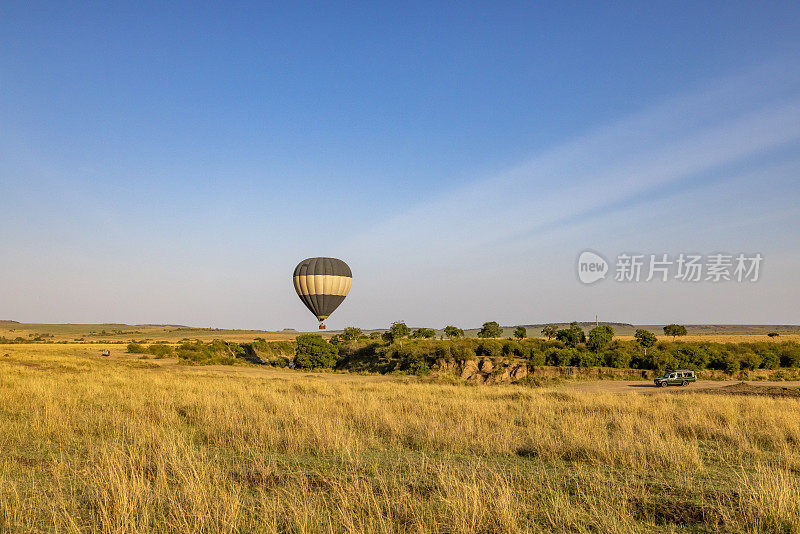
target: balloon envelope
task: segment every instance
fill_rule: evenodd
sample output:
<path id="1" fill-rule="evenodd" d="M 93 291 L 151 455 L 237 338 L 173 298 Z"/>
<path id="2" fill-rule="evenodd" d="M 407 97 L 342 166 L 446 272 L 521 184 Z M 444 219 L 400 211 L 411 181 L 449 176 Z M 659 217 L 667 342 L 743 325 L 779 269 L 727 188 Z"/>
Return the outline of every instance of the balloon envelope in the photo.
<path id="1" fill-rule="evenodd" d="M 293 278 L 294 286 L 299 297 L 310 311 L 316 316 L 320 323 L 330 316 L 333 311 L 340 305 L 350 290 L 352 281 L 352 274 L 350 268 L 344 261 L 335 258 L 317 257 L 303 260 L 295 268 Z"/>

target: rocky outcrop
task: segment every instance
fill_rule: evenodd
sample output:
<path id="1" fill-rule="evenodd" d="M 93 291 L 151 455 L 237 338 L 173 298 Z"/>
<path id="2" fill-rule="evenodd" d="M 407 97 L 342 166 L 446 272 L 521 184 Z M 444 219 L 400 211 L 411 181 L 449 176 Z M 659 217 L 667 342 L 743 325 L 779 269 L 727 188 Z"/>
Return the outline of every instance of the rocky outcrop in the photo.
<path id="1" fill-rule="evenodd" d="M 517 381 L 527 376 L 529 371 L 527 362 L 521 359 L 505 360 L 493 360 L 489 358 L 482 358 L 463 360 L 447 359 L 441 358 L 436 361 L 432 369 L 436 372 L 449 374 L 457 376 L 464 380 L 483 384 L 502 383 L 509 383 Z"/>

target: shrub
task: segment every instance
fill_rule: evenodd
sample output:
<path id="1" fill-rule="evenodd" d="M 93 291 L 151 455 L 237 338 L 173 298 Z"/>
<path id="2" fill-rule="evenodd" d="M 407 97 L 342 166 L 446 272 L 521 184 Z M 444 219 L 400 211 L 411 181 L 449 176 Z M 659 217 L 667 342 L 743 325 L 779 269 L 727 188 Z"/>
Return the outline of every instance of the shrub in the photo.
<path id="1" fill-rule="evenodd" d="M 573 349 L 572 357 L 570 361 L 570 365 L 578 367 L 589 367 L 596 366 L 600 364 L 598 357 L 595 353 L 588 351 L 582 351 Z"/>
<path id="2" fill-rule="evenodd" d="M 502 354 L 502 345 L 499 341 L 488 339 L 490 340 L 485 340 L 479 343 L 476 352 L 477 355 L 482 356 L 493 358 L 500 357 Z"/>
<path id="3" fill-rule="evenodd" d="M 162 358 L 173 355 L 173 348 L 166 344 L 158 343 L 156 344 L 152 344 L 148 347 L 146 352 L 153 355 L 157 358 Z"/>
<path id="4" fill-rule="evenodd" d="M 584 332 L 576 322 L 572 322 L 569 329 L 558 330 L 555 336 L 557 340 L 562 342 L 569 347 L 576 347 L 579 343 L 583 343 L 587 340 Z"/>
<path id="5" fill-rule="evenodd" d="M 207 344 L 198 340 L 193 342 L 184 342 L 179 345 L 175 351 L 179 359 L 187 363 L 203 365 L 214 364 L 233 364 L 236 360 L 227 351 L 227 347 L 223 341 L 215 340 Z"/>
<path id="6" fill-rule="evenodd" d="M 295 356 L 295 365 L 299 368 L 303 369 L 324 368 L 330 368 L 334 367 L 338 359 L 339 352 L 337 348 L 317 334 L 307 334 L 296 337 L 297 346 Z"/>
<path id="7" fill-rule="evenodd" d="M 265 361 L 266 364 L 275 367 L 283 368 L 288 367 L 290 362 L 289 358 L 282 356 L 275 356 Z"/>
<path id="8" fill-rule="evenodd" d="M 780 368 L 780 357 L 776 353 L 772 352 L 768 352 L 763 355 L 761 366 L 763 368 L 772 370 Z"/>
<path id="9" fill-rule="evenodd" d="M 631 355 L 620 348 L 613 348 L 605 353 L 605 362 L 606 366 L 614 368 L 626 368 L 630 366 L 631 362 Z"/>
<path id="10" fill-rule="evenodd" d="M 650 360 L 648 366 L 643 368 L 647 368 L 655 370 L 658 375 L 669 369 L 674 370 L 681 367 L 674 355 L 670 352 L 656 350 L 652 350 L 649 356 Z"/>
<path id="11" fill-rule="evenodd" d="M 518 357 L 523 355 L 524 349 L 522 345 L 518 342 L 514 341 L 508 341 L 502 344 L 502 354 L 506 356 L 514 356 Z"/>
<path id="12" fill-rule="evenodd" d="M 430 374 L 430 370 L 423 352 L 419 346 L 404 346 L 398 353 L 400 360 L 398 367 L 399 370 L 414 374 L 421 376 Z"/>
<path id="13" fill-rule="evenodd" d="M 468 360 L 476 358 L 476 352 L 474 348 L 470 344 L 464 343 L 452 343 L 449 348 L 449 352 L 451 357 L 458 360 Z"/>
<path id="14" fill-rule="evenodd" d="M 546 356 L 544 352 L 536 350 L 532 347 L 528 359 L 529 365 L 534 366 L 541 366 L 545 365 L 546 361 Z"/>
<path id="15" fill-rule="evenodd" d="M 751 351 L 748 351 L 740 356 L 740 360 L 742 368 L 749 370 L 753 370 L 757 369 L 761 366 L 764 359 L 763 357 Z"/>
<path id="16" fill-rule="evenodd" d="M 139 343 L 128 343 L 127 348 L 127 352 L 133 354 L 144 354 L 148 352 L 145 346 Z"/>
<path id="17" fill-rule="evenodd" d="M 577 356 L 578 352 L 575 348 L 564 348 L 562 349 L 554 349 L 549 352 L 546 357 L 546 364 L 554 366 L 567 366 L 572 365 L 573 359 Z"/>
<path id="18" fill-rule="evenodd" d="M 598 352 L 605 347 L 612 341 L 614 334 L 613 328 L 608 325 L 602 325 L 590 330 L 586 343 L 588 348 L 594 352 Z"/>
<path id="19" fill-rule="evenodd" d="M 800 367 L 800 347 L 793 343 L 784 343 L 779 353 L 781 367 Z"/>
<path id="20" fill-rule="evenodd" d="M 709 362 L 709 352 L 700 346 L 689 345 L 685 344 L 678 344 L 680 345 L 671 351 L 673 356 L 676 361 L 676 367 L 683 368 L 697 370 L 705 369 Z"/>

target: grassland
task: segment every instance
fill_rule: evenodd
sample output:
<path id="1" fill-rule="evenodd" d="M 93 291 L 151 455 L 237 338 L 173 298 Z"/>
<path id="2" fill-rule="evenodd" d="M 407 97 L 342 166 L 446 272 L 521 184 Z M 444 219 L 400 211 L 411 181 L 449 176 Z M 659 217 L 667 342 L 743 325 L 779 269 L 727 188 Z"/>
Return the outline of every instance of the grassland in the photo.
<path id="1" fill-rule="evenodd" d="M 204 341 L 210 341 L 214 339 L 225 339 L 232 342 L 242 342 L 251 341 L 258 337 L 272 341 L 293 340 L 299 333 L 293 330 L 278 331 L 246 330 L 239 330 L 193 327 L 177 325 L 133 325 L 108 323 L 104 324 L 54 324 L 20 323 L 9 321 L 0 321 L 0 336 L 9 339 L 22 338 L 28 340 L 40 338 L 44 341 L 78 343 L 124 343 L 135 341 L 176 343 L 183 339 L 198 339 Z"/>
<path id="2" fill-rule="evenodd" d="M 200 368 L 118 354 L 106 359 L 96 356 L 97 345 L 5 345 L 0 352 L 0 532 L 360 532 L 677 531 L 800 532 L 800 403 L 797 399 L 696 394 L 657 395 L 582 393 L 559 387 L 473 386 L 412 378 L 284 371 L 245 366 Z"/>
<path id="3" fill-rule="evenodd" d="M 20 323 L 12 321 L 0 321 L 0 336 L 9 339 L 22 338 L 28 340 L 40 338 L 44 341 L 78 343 L 126 343 L 131 341 L 176 343 L 184 339 L 198 339 L 206 342 L 215 339 L 223 339 L 233 342 L 248 342 L 258 338 L 274 341 L 292 340 L 300 333 L 290 329 L 279 331 L 224 329 L 169 325 L 85 324 L 52 324 Z M 774 341 L 766 335 L 770 332 L 779 332 L 781 341 L 800 341 L 800 326 L 794 325 L 687 325 L 688 335 L 680 338 L 684 341 L 743 342 Z M 643 328 L 656 334 L 660 340 L 671 341 L 671 337 L 663 335 L 662 325 L 635 325 L 616 323 L 606 323 L 612 325 L 618 339 L 633 339 L 634 329 Z M 541 330 L 544 325 L 527 325 L 528 337 L 541 337 Z M 503 327 L 503 337 L 512 337 L 515 326 Z M 475 337 L 479 329 L 467 329 L 464 333 L 469 337 Z M 328 338 L 337 331 L 313 331 Z M 579 323 L 587 331 L 594 327 L 594 323 Z M 444 335 L 441 330 L 436 330 L 438 336 Z M 569 327 L 566 323 L 560 327 Z"/>

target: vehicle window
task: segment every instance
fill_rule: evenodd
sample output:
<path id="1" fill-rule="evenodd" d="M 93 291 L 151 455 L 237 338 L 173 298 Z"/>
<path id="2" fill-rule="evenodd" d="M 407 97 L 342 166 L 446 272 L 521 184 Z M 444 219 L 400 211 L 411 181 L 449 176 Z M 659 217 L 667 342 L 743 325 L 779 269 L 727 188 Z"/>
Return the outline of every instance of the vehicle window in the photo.
<path id="1" fill-rule="evenodd" d="M 675 374 L 671 374 L 669 378 L 675 378 Z"/>

